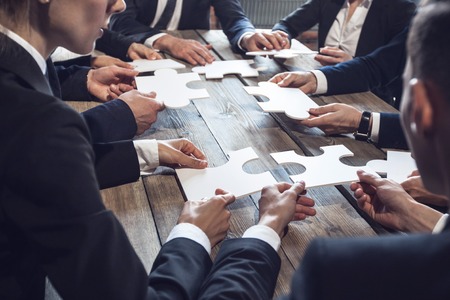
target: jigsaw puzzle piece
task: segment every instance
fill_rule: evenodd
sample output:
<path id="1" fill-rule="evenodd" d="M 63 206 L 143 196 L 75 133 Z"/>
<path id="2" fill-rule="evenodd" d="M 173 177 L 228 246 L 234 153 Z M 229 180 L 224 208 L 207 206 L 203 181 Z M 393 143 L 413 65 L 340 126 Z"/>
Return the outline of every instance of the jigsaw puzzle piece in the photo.
<path id="1" fill-rule="evenodd" d="M 398 183 L 405 181 L 412 172 L 417 169 L 415 161 L 411 156 L 411 152 L 395 151 L 387 151 L 387 160 L 373 160 L 369 161 L 366 165 L 375 171 L 382 176 L 384 176 L 389 179 L 391 179 Z"/>
<path id="2" fill-rule="evenodd" d="M 273 56 L 276 58 L 282 58 L 286 59 L 294 57 L 301 55 L 307 55 L 316 54 L 319 52 L 305 49 L 282 49 L 280 50 L 268 50 L 254 51 L 246 52 L 246 55 L 251 56 Z"/>
<path id="3" fill-rule="evenodd" d="M 291 175 L 290 177 L 293 182 L 304 181 L 307 188 L 329 185 L 334 185 L 358 181 L 359 181 L 356 171 L 362 169 L 378 176 L 374 170 L 366 166 L 351 166 L 344 164 L 340 161 L 341 158 L 346 157 L 353 156 L 353 153 L 349 149 L 342 145 L 334 145 L 319 148 L 325 152 L 318 156 L 302 156 L 297 154 L 293 151 L 289 151 L 274 153 L 270 154 L 275 161 L 279 164 L 294 163 L 300 164 L 306 168 L 306 172 L 296 175 Z"/>
<path id="4" fill-rule="evenodd" d="M 243 77 L 257 77 L 259 73 L 257 69 L 256 69 L 251 66 L 254 62 L 253 60 L 230 60 L 226 61 L 215 61 L 212 63 L 205 66 L 200 66 L 192 68 L 192 71 L 201 74 L 205 74 L 206 79 L 223 79 L 224 75 L 231 74 L 239 74 Z"/>
<path id="5" fill-rule="evenodd" d="M 155 71 L 155 76 L 140 76 L 136 77 L 136 82 L 137 88 L 140 92 L 147 93 L 154 91 L 157 94 L 156 99 L 163 101 L 166 107 L 177 109 L 189 105 L 191 99 L 210 97 L 206 89 L 192 89 L 187 87 L 186 84 L 193 81 L 202 81 L 199 75 L 195 73 L 182 73 L 178 74 L 176 70 L 170 69 L 161 69 Z"/>
<path id="6" fill-rule="evenodd" d="M 215 188 L 221 188 L 234 194 L 238 198 L 260 191 L 264 186 L 276 183 L 275 179 L 268 171 L 260 174 L 250 174 L 243 171 L 243 166 L 246 162 L 259 158 L 251 147 L 249 147 L 233 152 L 229 153 L 230 160 L 224 165 L 216 168 L 196 169 L 177 169 L 176 172 L 188 200 L 199 200 L 205 197 L 211 197 L 215 195 Z"/>
<path id="7" fill-rule="evenodd" d="M 171 59 L 149 60 L 147 59 L 139 59 L 131 62 L 130 61 L 130 65 L 132 65 L 136 71 L 143 72 L 152 72 L 161 69 L 182 69 L 186 67 L 185 65 L 175 61 Z"/>
<path id="8" fill-rule="evenodd" d="M 266 112 L 283 112 L 290 118 L 297 120 L 302 120 L 307 119 L 310 115 L 308 111 L 311 108 L 319 106 L 298 88 L 290 88 L 280 87 L 276 84 L 271 82 L 258 82 L 259 87 L 253 86 L 245 86 L 244 88 L 247 92 L 249 94 L 257 96 L 264 96 L 270 99 L 268 102 L 258 102 L 258 105 Z"/>

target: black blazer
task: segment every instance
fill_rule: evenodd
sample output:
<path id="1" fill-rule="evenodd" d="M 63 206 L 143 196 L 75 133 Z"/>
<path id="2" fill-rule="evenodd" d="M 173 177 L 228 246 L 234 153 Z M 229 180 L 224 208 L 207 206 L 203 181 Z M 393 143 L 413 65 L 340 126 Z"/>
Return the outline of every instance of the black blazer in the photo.
<path id="1" fill-rule="evenodd" d="M 81 116 L 52 94 L 51 89 L 33 58 L 19 46 L 2 35 L 2 46 L 8 44 L 7 50 L 0 53 L 0 86 L 2 93 L 0 100 L 0 139 L 2 143 L 0 153 L 0 299 L 44 299 L 45 276 L 47 276 L 63 299 L 154 299 L 168 295 L 169 299 L 196 298 L 200 285 L 212 265 L 209 255 L 198 243 L 185 239 L 176 239 L 164 245 L 154 264 L 152 273 L 149 277 L 130 243 L 122 227 L 111 211 L 105 209 L 99 191 L 94 169 L 94 153 L 89 141 L 89 131 Z"/>
<path id="2" fill-rule="evenodd" d="M 355 56 L 361 56 L 366 55 L 389 42 L 395 36 L 408 24 L 414 13 L 416 7 L 414 2 L 407 0 L 373 0 L 360 34 Z M 290 14 L 273 27 L 273 30 L 282 30 L 289 34 L 290 38 L 295 38 L 303 32 L 318 24 L 318 46 L 323 48 L 327 36 L 330 29 L 345 1 L 346 0 L 311 0 L 306 3 Z"/>
<path id="3" fill-rule="evenodd" d="M 409 23 L 415 11 L 415 3 L 408 0 L 373 0 L 371 6 L 364 23 L 358 43 L 355 57 L 361 57 L 364 61 L 365 56 L 379 48 L 389 44 Z M 328 89 L 327 94 L 339 94 L 364 91 L 370 90 L 388 103 L 398 108 L 402 92 L 402 82 L 399 75 L 388 79 L 382 78 L 372 79 L 376 74 L 371 74 L 377 63 L 369 70 L 363 74 L 353 74 L 348 72 L 357 72 L 358 70 L 348 71 L 355 67 L 346 67 L 360 63 L 356 62 L 329 67 L 321 68 L 328 80 Z M 319 27 L 319 47 L 323 47 L 327 34 L 345 0 L 311 0 L 278 23 L 273 29 L 279 29 L 285 31 L 294 37 L 318 23 Z M 388 68 L 393 69 L 405 59 L 402 55 L 395 57 L 400 53 L 391 53 L 394 54 L 385 61 L 380 62 Z M 371 85 L 366 84 L 363 88 L 364 80 L 371 80 Z M 396 60 L 391 66 L 392 60 Z M 366 76 L 364 79 L 358 76 Z"/>
<path id="4" fill-rule="evenodd" d="M 397 80 L 400 80 L 406 63 L 406 42 L 408 31 L 408 27 L 406 27 L 386 45 L 365 56 L 355 58 L 349 61 L 332 66 L 328 66 L 320 68 L 326 77 L 328 84 L 328 89 L 327 94 L 342 94 L 359 92 L 363 92 L 389 86 Z M 399 107 L 402 93 L 402 84 L 397 84 L 391 91 L 391 97 L 395 97 L 395 101 L 387 101 L 392 105 L 397 108 Z"/>
<path id="5" fill-rule="evenodd" d="M 296 271 L 292 280 L 290 294 L 280 299 L 305 300 L 311 299 L 354 300 L 365 299 L 369 300 L 428 299 L 448 299 L 450 292 L 450 253 L 450 232 L 447 228 L 443 233 L 432 235 L 402 235 L 362 238 L 322 238 L 314 240 L 308 247 L 300 267 Z M 249 239 L 235 239 L 225 241 L 215 261 L 211 272 L 205 282 L 199 299 L 272 299 L 273 291 L 279 269 L 279 258 L 275 251 L 266 243 Z"/>
<path id="6" fill-rule="evenodd" d="M 406 139 L 406 137 L 403 131 L 400 120 L 400 113 L 380 113 L 380 120 L 379 139 L 377 145 L 383 148 L 389 148 L 408 149 L 408 145 Z"/>
<path id="7" fill-rule="evenodd" d="M 245 32 L 252 32 L 255 30 L 249 19 L 245 15 L 241 6 L 239 0 L 183 0 L 182 14 L 178 29 L 210 29 L 210 7 L 213 6 L 216 14 L 221 24 L 223 30 L 230 42 L 234 51 L 240 51 L 237 44 L 240 36 Z M 134 35 L 136 41 L 143 42 L 149 37 L 161 32 L 159 28 L 153 28 L 149 27 L 155 16 L 158 1 L 148 0 L 126 0 L 127 7 L 125 12 L 113 15 L 109 25 L 112 30 L 127 35 Z"/>

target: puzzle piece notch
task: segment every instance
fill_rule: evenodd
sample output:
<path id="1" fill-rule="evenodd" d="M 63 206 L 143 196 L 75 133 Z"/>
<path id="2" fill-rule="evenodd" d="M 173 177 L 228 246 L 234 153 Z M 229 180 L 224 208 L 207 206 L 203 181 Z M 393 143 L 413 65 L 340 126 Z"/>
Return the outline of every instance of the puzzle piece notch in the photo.
<path id="1" fill-rule="evenodd" d="M 369 161 L 366 165 L 375 171 L 382 176 L 386 176 L 386 178 L 393 180 L 398 183 L 405 181 L 412 172 L 417 169 L 416 161 L 411 157 L 411 152 L 395 151 L 387 151 L 387 160 L 373 160 Z"/>
<path id="2" fill-rule="evenodd" d="M 264 96 L 270 99 L 268 102 L 258 102 L 258 105 L 266 112 L 283 112 L 290 118 L 297 120 L 307 119 L 310 115 L 308 111 L 311 108 L 319 106 L 298 88 L 292 88 L 280 87 L 276 84 L 271 82 L 259 82 L 257 87 L 255 86 L 245 86 L 244 88 L 247 92 L 249 94 L 257 96 Z"/>
<path id="3" fill-rule="evenodd" d="M 282 58 L 286 59 L 295 57 L 301 55 L 308 55 L 315 54 L 319 53 L 316 51 L 301 49 L 294 49 L 290 48 L 292 49 L 271 50 L 267 50 L 255 51 L 246 52 L 246 55 L 251 56 L 273 56 L 276 58 Z"/>
<path id="4" fill-rule="evenodd" d="M 182 69 L 186 67 L 185 65 L 175 61 L 171 59 L 149 60 L 147 59 L 139 59 L 131 62 L 130 61 L 130 65 L 132 65 L 136 71 L 143 72 L 152 72 L 161 69 Z"/>
<path id="5" fill-rule="evenodd" d="M 201 74 L 205 74 L 206 79 L 223 79 L 224 75 L 231 74 L 239 74 L 243 77 L 257 77 L 259 74 L 258 70 L 250 66 L 255 62 L 252 60 L 229 60 L 227 61 L 215 61 L 212 63 L 205 66 L 200 66 L 192 68 L 192 71 Z"/>
<path id="6" fill-rule="evenodd" d="M 157 94 L 156 99 L 163 101 L 166 107 L 176 109 L 189 105 L 191 99 L 210 97 L 206 89 L 192 89 L 187 87 L 186 84 L 193 81 L 202 81 L 199 75 L 195 73 L 182 73 L 178 74 L 176 70 L 170 69 L 161 69 L 155 71 L 155 76 L 140 76 L 136 77 L 136 84 L 139 91 L 144 93 L 148 93 L 153 91 Z"/>
<path id="7" fill-rule="evenodd" d="M 264 186 L 276 183 L 275 179 L 268 171 L 260 174 L 251 174 L 247 173 L 243 170 L 243 166 L 246 162 L 259 158 L 251 147 L 249 147 L 229 153 L 230 160 L 224 165 L 215 168 L 197 169 L 177 169 L 176 172 L 188 200 L 199 200 L 205 197 L 211 197 L 215 195 L 215 188 L 221 188 L 234 194 L 238 198 L 260 191 Z"/>
<path id="8" fill-rule="evenodd" d="M 270 154 L 275 161 L 279 164 L 296 163 L 301 165 L 306 168 L 306 171 L 300 174 L 289 176 L 293 182 L 304 181 L 307 188 L 347 183 L 360 180 L 357 175 L 357 170 L 361 169 L 378 176 L 374 170 L 366 166 L 350 166 L 345 164 L 340 161 L 341 158 L 353 156 L 353 153 L 349 149 L 342 145 L 335 145 L 331 146 L 319 147 L 324 153 L 318 156 L 302 156 L 297 154 L 293 151 L 289 151 L 274 153 Z"/>

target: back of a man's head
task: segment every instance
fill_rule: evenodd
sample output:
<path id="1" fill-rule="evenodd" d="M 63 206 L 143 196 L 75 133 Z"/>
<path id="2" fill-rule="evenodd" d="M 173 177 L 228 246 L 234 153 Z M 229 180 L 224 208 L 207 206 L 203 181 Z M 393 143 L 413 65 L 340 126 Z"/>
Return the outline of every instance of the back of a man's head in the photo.
<path id="1" fill-rule="evenodd" d="M 448 55 L 448 49 L 450 49 L 450 0 L 431 0 L 429 5 L 422 7 L 416 16 L 411 27 L 408 42 L 408 52 L 411 59 L 413 76 L 424 81 L 433 81 L 438 87 L 443 95 L 450 101 L 450 55 Z"/>

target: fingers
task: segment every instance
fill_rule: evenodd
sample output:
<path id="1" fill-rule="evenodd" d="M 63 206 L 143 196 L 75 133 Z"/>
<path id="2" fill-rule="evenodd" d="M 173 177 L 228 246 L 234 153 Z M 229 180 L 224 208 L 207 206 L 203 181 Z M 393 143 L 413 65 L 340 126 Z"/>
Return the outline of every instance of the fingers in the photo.
<path id="1" fill-rule="evenodd" d="M 313 58 L 320 63 L 325 66 L 328 65 L 334 65 L 340 62 L 340 59 L 335 57 L 319 54 L 318 54 Z"/>
<path id="2" fill-rule="evenodd" d="M 222 189 L 218 188 L 215 191 L 215 195 L 218 196 L 225 201 L 225 205 L 227 206 L 232 203 L 235 202 L 236 199 L 234 195 Z"/>
<path id="3" fill-rule="evenodd" d="M 365 183 L 375 187 L 376 188 L 380 186 L 382 184 L 383 180 L 379 177 L 378 177 L 373 174 L 368 173 L 362 170 L 358 170 L 357 173 L 361 183 Z"/>

